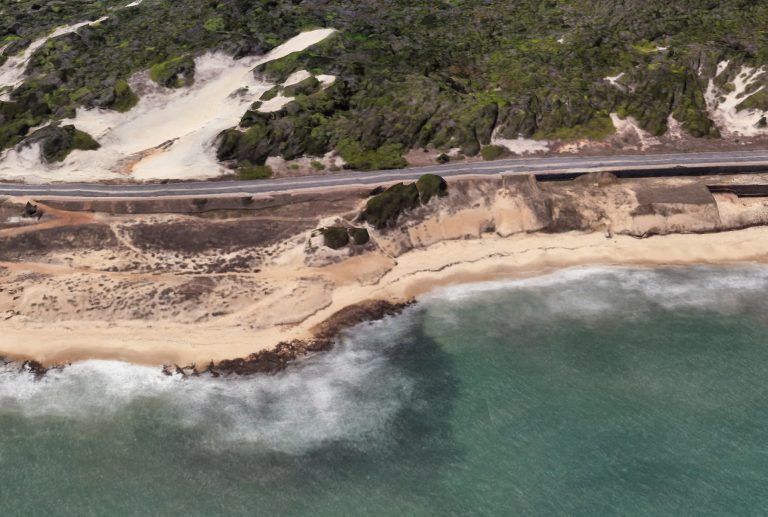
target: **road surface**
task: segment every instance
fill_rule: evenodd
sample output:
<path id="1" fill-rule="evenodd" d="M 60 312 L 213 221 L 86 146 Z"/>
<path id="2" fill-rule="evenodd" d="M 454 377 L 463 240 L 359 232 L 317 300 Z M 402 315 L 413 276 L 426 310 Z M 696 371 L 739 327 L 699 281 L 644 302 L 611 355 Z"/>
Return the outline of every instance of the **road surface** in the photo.
<path id="1" fill-rule="evenodd" d="M 732 167 L 736 165 L 764 166 L 768 172 L 768 151 L 735 151 L 731 152 L 700 152 L 692 153 L 606 156 L 601 157 L 571 156 L 507 159 L 488 162 L 454 163 L 390 171 L 360 172 L 346 171 L 328 175 L 249 181 L 210 181 L 158 184 L 56 184 L 34 185 L 0 183 L 0 195 L 40 197 L 64 197 L 87 198 L 110 197 L 189 197 L 233 194 L 265 194 L 317 188 L 333 188 L 360 185 L 376 185 L 402 181 L 412 181 L 427 173 L 432 173 L 447 177 L 471 175 L 486 176 L 501 174 L 530 174 L 545 175 L 551 179 L 559 175 L 602 170 L 617 171 L 650 171 L 662 169 L 662 175 L 683 175 L 686 169 L 692 170 L 705 168 Z"/>

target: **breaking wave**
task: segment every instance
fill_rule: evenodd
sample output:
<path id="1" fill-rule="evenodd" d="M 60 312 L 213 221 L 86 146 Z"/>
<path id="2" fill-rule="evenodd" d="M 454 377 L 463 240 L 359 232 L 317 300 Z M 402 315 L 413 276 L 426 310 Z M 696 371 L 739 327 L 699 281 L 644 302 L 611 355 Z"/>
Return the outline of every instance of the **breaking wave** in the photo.
<path id="1" fill-rule="evenodd" d="M 343 442 L 351 447 L 385 439 L 387 427 L 412 396 L 413 380 L 391 363 L 387 355 L 387 346 L 378 330 L 388 333 L 380 323 L 358 332 L 332 351 L 301 361 L 284 372 L 273 376 L 233 377 L 223 378 L 167 376 L 154 368 L 107 361 L 88 361 L 74 364 L 61 370 L 55 370 L 38 380 L 28 373 L 19 371 L 18 365 L 7 365 L 0 375 L 0 414 L 16 414 L 28 417 L 76 419 L 82 422 L 114 420 L 133 410 L 151 411 L 160 421 L 194 431 L 203 444 L 215 448 L 251 444 L 261 450 L 298 454 L 329 444 Z"/>
<path id="2" fill-rule="evenodd" d="M 572 268 L 533 278 L 461 285 L 440 289 L 422 299 L 433 308 L 442 302 L 468 303 L 474 300 L 503 297 L 517 311 L 535 319 L 545 319 L 565 315 L 573 317 L 611 316 L 655 309 L 695 309 L 712 310 L 721 313 L 735 313 L 754 303 L 768 288 L 768 268 L 756 264 L 728 268 L 712 266 L 656 268 L 594 267 Z"/>
<path id="3" fill-rule="evenodd" d="M 419 372 L 405 368 L 397 358 L 403 346 L 414 346 L 415 325 L 425 323 L 427 332 L 439 328 L 441 333 L 462 334 L 467 309 L 478 315 L 477 303 L 500 310 L 511 329 L 529 325 L 545 325 L 571 318 L 628 318 L 653 310 L 704 309 L 726 314 L 766 307 L 762 300 L 768 286 L 768 268 L 756 266 L 726 268 L 707 267 L 652 269 L 605 268 L 577 268 L 529 279 L 456 286 L 439 290 L 423 298 L 421 304 L 394 318 L 357 327 L 342 337 L 334 350 L 299 361 L 286 371 L 273 376 L 233 377 L 224 378 L 165 376 L 158 369 L 106 361 L 87 361 L 54 371 L 39 380 L 10 364 L 0 371 L 0 415 L 78 420 L 82 422 L 114 422 L 135 412 L 141 417 L 192 432 L 202 445 L 216 449 L 247 445 L 262 451 L 299 455 L 334 443 L 364 450 L 387 445 L 400 412 L 423 404 L 418 390 Z"/>

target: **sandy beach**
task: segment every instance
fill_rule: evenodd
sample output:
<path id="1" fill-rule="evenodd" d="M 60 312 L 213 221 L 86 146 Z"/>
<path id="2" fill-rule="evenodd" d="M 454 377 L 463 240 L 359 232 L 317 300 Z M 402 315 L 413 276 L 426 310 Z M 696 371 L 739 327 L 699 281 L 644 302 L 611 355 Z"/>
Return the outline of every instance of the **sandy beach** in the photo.
<path id="1" fill-rule="evenodd" d="M 474 240 L 445 241 L 400 255 L 392 267 L 387 257 L 377 253 L 352 258 L 338 264 L 322 267 L 296 267 L 295 263 L 273 268 L 260 274 L 274 281 L 286 282 L 309 278 L 336 286 L 305 293 L 305 308 L 289 304 L 271 303 L 273 314 L 264 316 L 284 323 L 255 331 L 230 320 L 196 324 L 190 323 L 113 321 L 108 323 L 72 320 L 42 323 L 13 318 L 0 322 L 0 354 L 13 359 L 35 358 L 46 363 L 63 363 L 93 358 L 122 360 L 142 364 L 200 364 L 237 357 L 272 348 L 282 341 L 311 338 L 315 327 L 343 308 L 371 299 L 381 299 L 399 302 L 423 295 L 441 286 L 538 275 L 558 269 L 578 266 L 609 265 L 658 266 L 692 264 L 722 264 L 766 261 L 768 228 L 761 227 L 721 233 L 667 235 L 641 239 L 621 235 L 610 238 L 598 233 L 522 234 L 504 238 L 489 236 Z M 22 272 L 26 265 L 3 263 L 2 267 Z"/>

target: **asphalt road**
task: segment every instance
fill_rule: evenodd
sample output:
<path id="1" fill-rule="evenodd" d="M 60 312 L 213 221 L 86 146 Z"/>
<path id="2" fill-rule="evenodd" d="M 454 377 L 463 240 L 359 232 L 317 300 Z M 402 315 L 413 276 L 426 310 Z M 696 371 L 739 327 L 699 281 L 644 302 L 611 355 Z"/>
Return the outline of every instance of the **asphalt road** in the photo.
<path id="1" fill-rule="evenodd" d="M 433 173 L 446 177 L 470 175 L 525 174 L 553 175 L 602 170 L 627 170 L 636 171 L 679 168 L 663 173 L 670 176 L 679 175 L 685 168 L 716 167 L 726 167 L 740 164 L 763 165 L 768 169 L 768 151 L 737 151 L 733 152 L 709 152 L 637 155 L 620 155 L 596 157 L 578 156 L 566 156 L 546 158 L 520 158 L 499 160 L 490 162 L 454 163 L 390 171 L 362 172 L 346 171 L 329 175 L 249 181 L 211 181 L 159 184 L 55 184 L 35 185 L 0 183 L 0 195 L 40 197 L 180 197 L 209 196 L 213 195 L 274 193 L 317 188 L 332 188 L 359 185 L 375 185 L 401 181 L 417 180 L 422 174 Z"/>

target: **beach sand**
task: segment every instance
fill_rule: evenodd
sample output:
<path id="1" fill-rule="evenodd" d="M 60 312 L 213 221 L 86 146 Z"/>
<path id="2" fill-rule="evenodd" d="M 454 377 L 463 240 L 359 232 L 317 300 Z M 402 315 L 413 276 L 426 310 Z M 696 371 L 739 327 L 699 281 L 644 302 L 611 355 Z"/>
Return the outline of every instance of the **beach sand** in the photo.
<path id="1" fill-rule="evenodd" d="M 557 269 L 580 266 L 607 265 L 652 266 L 765 262 L 767 254 L 768 227 L 758 227 L 720 233 L 666 235 L 640 239 L 627 236 L 607 237 L 599 232 L 551 234 L 536 233 L 515 235 L 504 238 L 489 235 L 479 239 L 443 241 L 407 252 L 394 259 L 380 252 L 365 254 L 323 267 L 309 267 L 292 260 L 259 273 L 261 277 L 277 283 L 290 284 L 299 280 L 314 279 L 311 290 L 284 298 L 285 302 L 257 306 L 266 320 L 284 323 L 255 329 L 239 325 L 236 316 L 209 323 L 192 323 L 129 321 L 96 322 L 76 320 L 37 322 L 15 317 L 0 322 L 0 354 L 12 359 L 34 358 L 45 363 L 63 363 L 88 359 L 115 359 L 149 365 L 172 364 L 187 365 L 240 357 L 271 348 L 283 341 L 312 338 L 314 328 L 343 308 L 373 299 L 402 302 L 447 285 L 540 275 Z M 3 267 L 22 270 L 25 265 L 4 263 Z M 301 300 L 303 307 L 295 306 L 296 300 Z"/>

